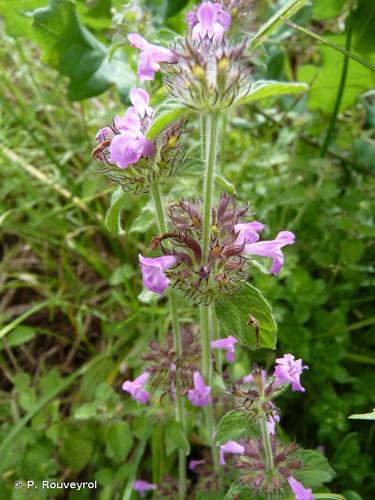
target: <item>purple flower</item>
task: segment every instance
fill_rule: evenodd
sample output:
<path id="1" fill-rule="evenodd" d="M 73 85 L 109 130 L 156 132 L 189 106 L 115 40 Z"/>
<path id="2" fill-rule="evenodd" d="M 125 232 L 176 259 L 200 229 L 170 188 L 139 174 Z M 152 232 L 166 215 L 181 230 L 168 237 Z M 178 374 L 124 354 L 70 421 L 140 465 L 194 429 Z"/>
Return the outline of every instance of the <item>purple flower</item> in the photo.
<path id="1" fill-rule="evenodd" d="M 123 390 L 130 393 L 132 398 L 142 404 L 147 404 L 149 397 L 149 393 L 143 389 L 144 384 L 146 383 L 150 375 L 147 371 L 138 376 L 134 381 L 125 381 L 122 386 Z"/>
<path id="2" fill-rule="evenodd" d="M 164 271 L 177 263 L 177 258 L 173 256 L 169 255 L 153 258 L 146 258 L 139 254 L 139 261 L 141 269 L 143 286 L 147 289 L 160 295 L 164 293 L 171 281 L 165 276 Z"/>
<path id="3" fill-rule="evenodd" d="M 207 406 L 211 401 L 211 397 L 210 395 L 211 391 L 211 387 L 205 386 L 203 376 L 196 370 L 193 375 L 194 383 L 194 389 L 188 390 L 188 398 L 193 405 L 201 407 Z"/>
<path id="4" fill-rule="evenodd" d="M 97 142 L 102 142 L 108 139 L 108 136 L 112 133 L 112 129 L 109 127 L 105 127 L 103 128 L 102 128 L 97 132 L 96 137 Z"/>
<path id="5" fill-rule="evenodd" d="M 270 400 L 268 404 L 271 406 L 271 412 L 268 416 L 267 423 L 267 430 L 269 434 L 274 435 L 275 435 L 275 432 L 276 424 L 280 422 L 280 415 L 279 415 L 277 407 L 271 402 Z"/>
<path id="6" fill-rule="evenodd" d="M 227 338 L 219 339 L 215 341 L 211 341 L 211 348 L 225 349 L 227 351 L 226 354 L 226 359 L 229 363 L 234 361 L 235 344 L 239 342 L 238 341 L 234 336 L 228 336 Z"/>
<path id="7" fill-rule="evenodd" d="M 287 479 L 287 480 L 295 496 L 295 500 L 314 500 L 313 494 L 311 489 L 307 489 L 299 482 L 291 476 Z"/>
<path id="8" fill-rule="evenodd" d="M 243 383 L 249 383 L 254 382 L 254 377 L 252 373 L 251 373 L 248 375 L 243 377 L 243 380 L 242 378 Z M 267 381 L 267 371 L 264 369 L 262 369 L 261 372 L 261 377 L 263 385 L 266 385 Z"/>
<path id="9" fill-rule="evenodd" d="M 206 37 L 214 40 L 220 42 L 223 38 L 225 32 L 229 27 L 231 23 L 231 17 L 229 13 L 225 11 L 220 3 L 202 2 L 202 3 L 196 12 L 192 11 L 187 14 L 187 22 L 192 32 L 192 37 L 194 41 L 199 41 Z"/>
<path id="10" fill-rule="evenodd" d="M 141 497 L 144 497 L 146 492 L 152 490 L 156 490 L 157 486 L 156 485 L 143 480 L 136 480 L 133 485 L 133 489 L 139 493 Z"/>
<path id="11" fill-rule="evenodd" d="M 264 227 L 262 223 L 255 221 L 248 223 L 241 223 L 234 225 L 234 230 L 238 233 L 236 241 L 236 245 L 243 245 L 247 243 L 253 243 L 259 240 L 259 236 L 258 232 L 262 231 Z"/>
<path id="12" fill-rule="evenodd" d="M 132 46 L 141 50 L 138 67 L 138 76 L 141 82 L 148 80 L 153 80 L 155 73 L 161 68 L 159 63 L 166 62 L 170 63 L 175 62 L 175 56 L 173 52 L 166 48 L 151 44 L 141 36 L 135 33 L 133 33 L 128 35 L 128 40 Z"/>
<path id="13" fill-rule="evenodd" d="M 119 168 L 124 169 L 139 161 L 141 157 L 146 157 L 151 156 L 154 152 L 154 144 L 143 137 L 133 138 L 130 134 L 122 133 L 115 136 L 112 141 L 109 148 L 111 162 L 116 164 Z"/>
<path id="14" fill-rule="evenodd" d="M 219 461 L 220 465 L 225 465 L 225 460 L 224 455 L 225 453 L 238 454 L 243 454 L 245 450 L 244 446 L 243 446 L 235 441 L 229 441 L 220 446 L 220 459 Z"/>
<path id="15" fill-rule="evenodd" d="M 204 462 L 204 460 L 196 460 L 192 459 L 191 461 L 190 459 L 188 466 L 189 470 L 193 470 L 199 465 L 203 464 Z"/>
<path id="16" fill-rule="evenodd" d="M 284 257 L 281 249 L 283 246 L 293 244 L 295 239 L 295 235 L 291 232 L 287 231 L 279 232 L 275 240 L 265 241 L 257 241 L 253 243 L 245 243 L 244 253 L 247 254 L 271 257 L 273 261 L 271 271 L 274 274 L 278 274 L 284 262 Z"/>
<path id="17" fill-rule="evenodd" d="M 291 383 L 293 391 L 305 392 L 305 389 L 301 386 L 300 381 L 300 377 L 304 369 L 308 369 L 308 366 L 302 364 L 302 359 L 295 360 L 294 356 L 290 354 L 284 354 L 283 358 L 277 358 L 276 362 L 279 366 L 275 366 L 274 375 L 276 379 L 276 384 L 279 385 L 287 384 Z"/>

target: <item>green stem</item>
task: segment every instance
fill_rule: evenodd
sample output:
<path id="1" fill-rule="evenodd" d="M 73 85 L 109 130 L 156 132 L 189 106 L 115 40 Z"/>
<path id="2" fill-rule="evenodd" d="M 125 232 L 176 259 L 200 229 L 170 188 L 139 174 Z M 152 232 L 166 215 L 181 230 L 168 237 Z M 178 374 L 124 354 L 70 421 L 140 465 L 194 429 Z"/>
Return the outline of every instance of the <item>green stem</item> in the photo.
<path id="1" fill-rule="evenodd" d="M 203 221 L 202 261 L 205 266 L 208 262 L 211 221 L 212 204 L 213 200 L 214 188 L 215 168 L 217 152 L 217 131 L 218 119 L 216 114 L 212 113 L 207 117 L 206 126 L 207 137 L 206 152 L 206 164 L 203 190 L 204 194 Z"/>
<path id="2" fill-rule="evenodd" d="M 220 175 L 223 175 L 224 171 L 225 160 L 226 138 L 227 119 L 227 115 L 226 113 L 222 115 L 221 122 L 220 143 L 220 162 L 219 171 Z"/>
<path id="3" fill-rule="evenodd" d="M 207 266 L 209 255 L 209 251 L 212 209 L 214 190 L 215 169 L 217 153 L 217 131 L 218 119 L 216 114 L 212 113 L 205 118 L 201 116 L 202 134 L 202 152 L 205 152 L 205 173 L 203 190 L 204 194 L 203 217 L 202 254 L 202 264 Z M 212 337 L 212 327 L 210 317 L 212 318 L 209 307 L 201 304 L 200 309 L 201 343 L 202 349 L 202 374 L 205 380 L 206 384 L 211 386 L 212 376 L 211 347 L 210 344 Z M 212 405 L 205 408 L 206 427 L 208 432 L 211 447 L 214 466 L 217 473 L 220 470 L 218 452 L 213 437 L 215 429 L 215 424 Z"/>
<path id="4" fill-rule="evenodd" d="M 263 416 L 260 422 L 261 433 L 262 437 L 263 447 L 265 458 L 265 462 L 267 475 L 270 482 L 272 481 L 274 474 L 273 454 L 270 439 L 270 435 L 267 429 L 267 420 L 265 416 Z"/>
<path id="5" fill-rule="evenodd" d="M 173 337 L 175 350 L 178 357 L 182 357 L 182 343 L 176 297 L 174 290 L 170 290 L 169 295 L 169 306 L 172 325 Z M 167 231 L 165 214 L 163 207 L 158 183 L 156 182 L 152 185 L 151 190 L 157 214 L 159 227 L 161 233 L 165 233 Z M 178 453 L 179 459 L 179 500 L 184 500 L 186 493 L 186 453 L 180 449 Z M 176 420 L 181 423 L 184 432 L 186 432 L 186 426 L 184 404 L 179 385 L 177 381 L 176 392 Z"/>
<path id="6" fill-rule="evenodd" d="M 212 329 L 212 337 L 214 340 L 218 340 L 220 336 L 220 331 L 218 319 L 216 314 L 215 305 L 216 304 L 211 304 L 210 309 L 210 314 Z M 221 376 L 222 374 L 222 354 L 220 349 L 216 349 L 216 359 L 217 371 L 218 371 Z"/>
<path id="7" fill-rule="evenodd" d="M 334 132 L 338 114 L 340 107 L 345 87 L 347 76 L 349 61 L 349 55 L 345 53 L 344 59 L 339 86 L 334 107 L 328 129 L 321 151 L 320 156 L 324 157 L 328 149 L 333 137 Z M 350 2 L 349 7 L 349 12 L 347 21 L 346 50 L 349 51 L 351 46 L 352 24 L 352 2 Z"/>

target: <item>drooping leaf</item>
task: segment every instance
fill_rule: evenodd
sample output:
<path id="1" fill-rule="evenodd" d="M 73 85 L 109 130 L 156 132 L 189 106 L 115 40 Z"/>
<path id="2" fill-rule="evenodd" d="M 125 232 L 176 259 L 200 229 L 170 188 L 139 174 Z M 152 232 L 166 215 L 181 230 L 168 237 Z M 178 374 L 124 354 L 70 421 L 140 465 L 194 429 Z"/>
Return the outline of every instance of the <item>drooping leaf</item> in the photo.
<path id="1" fill-rule="evenodd" d="M 349 416 L 348 418 L 350 419 L 369 420 L 375 420 L 375 408 L 371 411 L 373 412 L 362 414 L 354 414 Z"/>
<path id="2" fill-rule="evenodd" d="M 238 104 L 243 104 L 255 101 L 263 98 L 279 96 L 282 95 L 299 93 L 308 91 L 309 87 L 306 83 L 292 82 L 264 81 L 257 81 L 253 86 L 250 92 L 247 96 L 240 100 Z"/>
<path id="3" fill-rule="evenodd" d="M 331 481 L 335 475 L 335 471 L 331 467 L 328 461 L 320 452 L 312 450 L 305 450 L 301 449 L 294 454 L 298 459 L 302 461 L 303 465 L 301 469 L 297 469 L 294 473 L 293 476 L 307 488 L 313 488 L 321 486 L 323 483 Z"/>
<path id="4" fill-rule="evenodd" d="M 133 445 L 133 439 L 131 431 L 129 426 L 127 422 L 123 421 L 115 421 L 107 424 L 105 432 L 106 450 L 106 455 L 111 458 L 117 463 L 121 463 L 125 461 Z"/>
<path id="5" fill-rule="evenodd" d="M 287 19 L 292 16 L 305 5 L 307 4 L 309 0 L 290 0 L 280 9 L 264 24 L 261 27 L 253 37 L 250 43 L 250 48 L 254 49 L 266 40 L 274 30 L 278 28 L 283 22 L 281 19 L 283 17 Z"/>
<path id="6" fill-rule="evenodd" d="M 241 289 L 237 294 L 219 301 L 216 306 L 216 311 L 219 321 L 221 321 L 229 334 L 234 334 L 242 344 L 252 349 L 260 347 L 274 349 L 276 344 L 276 336 L 277 326 L 270 305 L 258 289 L 247 283 Z"/>
<path id="7" fill-rule="evenodd" d="M 107 48 L 102 44 L 85 28 L 81 24 L 77 15 L 75 4 L 70 0 L 49 0 L 49 6 L 35 11 L 33 24 L 35 41 L 43 48 L 43 60 L 63 74 L 69 77 L 68 96 L 71 100 L 79 100 L 98 95 L 108 89 L 113 82 L 117 85 L 121 94 L 125 95 L 135 82 L 135 78 L 126 62 L 117 56 L 110 61 Z"/>
<path id="8" fill-rule="evenodd" d="M 232 410 L 223 416 L 218 424 L 215 436 L 215 440 L 217 444 L 222 444 L 231 440 L 236 440 L 250 435 L 255 436 L 259 433 L 258 428 L 251 416 L 248 412 L 239 410 Z"/>
<path id="9" fill-rule="evenodd" d="M 166 452 L 168 456 L 176 450 L 182 450 L 186 452 L 186 454 L 190 454 L 190 445 L 182 428 L 181 423 L 174 420 L 171 421 L 166 424 L 164 432 Z"/>
<path id="10" fill-rule="evenodd" d="M 122 234 L 123 232 L 121 218 L 121 211 L 126 194 L 120 186 L 113 193 L 111 199 L 111 203 L 109 208 L 106 214 L 105 220 L 105 224 L 108 230 L 113 233 L 118 234 Z"/>
<path id="11" fill-rule="evenodd" d="M 185 115 L 189 114 L 189 109 L 176 102 L 167 101 L 156 111 L 154 120 L 149 129 L 147 133 L 147 138 L 152 140 L 166 128 L 175 121 Z"/>

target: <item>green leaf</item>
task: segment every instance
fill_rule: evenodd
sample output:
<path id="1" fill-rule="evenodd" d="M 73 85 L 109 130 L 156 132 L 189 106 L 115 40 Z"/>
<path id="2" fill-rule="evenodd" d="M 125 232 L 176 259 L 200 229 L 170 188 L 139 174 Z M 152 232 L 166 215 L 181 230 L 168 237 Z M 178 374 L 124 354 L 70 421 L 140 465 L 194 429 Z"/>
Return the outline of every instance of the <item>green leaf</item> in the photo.
<path id="1" fill-rule="evenodd" d="M 215 178 L 215 182 L 218 187 L 223 189 L 229 193 L 230 194 L 235 194 L 235 186 L 221 175 L 216 175 Z"/>
<path id="2" fill-rule="evenodd" d="M 64 441 L 59 453 L 60 458 L 66 467 L 73 470 L 75 472 L 79 472 L 86 466 L 90 459 L 92 454 L 93 448 L 92 442 L 81 435 L 78 431 L 75 431 L 70 433 Z"/>
<path id="3" fill-rule="evenodd" d="M 186 452 L 186 454 L 190 454 L 190 445 L 187 439 L 183 430 L 180 422 L 174 420 L 167 423 L 165 427 L 165 434 L 164 432 L 166 452 L 168 456 L 176 450 L 182 450 Z"/>
<path id="4" fill-rule="evenodd" d="M 309 0 L 290 0 L 280 9 L 264 24 L 261 27 L 251 40 L 250 45 L 250 49 L 255 49 L 258 45 L 262 43 L 269 37 L 271 33 L 281 25 L 283 21 L 282 22 L 281 17 L 288 18 L 292 16 L 305 5 L 307 4 Z"/>
<path id="5" fill-rule="evenodd" d="M 175 15 L 188 4 L 189 0 L 167 0 L 167 4 L 166 9 L 165 18 L 171 17 Z"/>
<path id="6" fill-rule="evenodd" d="M 76 12 L 75 3 L 70 0 L 49 0 L 49 7 L 34 11 L 34 37 L 44 51 L 43 60 L 63 74 L 69 77 L 68 96 L 71 100 L 79 100 L 98 95 L 108 89 L 112 83 L 116 83 L 121 93 L 125 95 L 136 80 L 128 65 L 118 57 L 110 61 L 107 49 L 85 28 L 80 23 Z"/>
<path id="7" fill-rule="evenodd" d="M 106 447 L 106 455 L 111 458 L 117 463 L 124 462 L 133 446 L 133 439 L 131 431 L 129 425 L 124 421 L 110 422 L 106 427 L 105 435 Z"/>
<path id="8" fill-rule="evenodd" d="M 232 410 L 223 416 L 218 424 L 215 436 L 215 440 L 217 444 L 222 444 L 231 440 L 236 440 L 249 435 L 255 436 L 259 433 L 258 427 L 248 412 L 239 410 Z"/>
<path id="9" fill-rule="evenodd" d="M 172 101 L 167 101 L 160 106 L 156 112 L 155 117 L 147 133 L 147 138 L 152 140 L 166 128 L 174 122 L 183 116 L 188 114 L 190 112 L 189 108 L 180 105 L 180 103 Z"/>
<path id="10" fill-rule="evenodd" d="M 375 420 L 375 408 L 371 411 L 373 412 L 362 414 L 354 414 L 349 416 L 348 418 L 350 419 L 369 420 Z"/>
<path id="11" fill-rule="evenodd" d="M 315 0 L 313 6 L 313 18 L 320 20 L 326 20 L 336 16 L 340 13 L 344 6 L 347 0 L 329 0 L 331 1 L 323 0 Z"/>
<path id="12" fill-rule="evenodd" d="M 309 87 L 306 83 L 291 82 L 265 81 L 258 81 L 254 83 L 249 94 L 238 102 L 238 104 L 243 104 L 255 101 L 263 98 L 279 96 L 282 95 L 299 93 L 308 91 Z"/>
<path id="13" fill-rule="evenodd" d="M 11 36 L 14 37 L 22 36 L 32 38 L 32 17 L 30 13 L 37 8 L 43 7 L 46 3 L 45 0 L 0 0 L 0 15 L 4 20 L 6 33 Z"/>
<path id="14" fill-rule="evenodd" d="M 35 327 L 24 325 L 20 325 L 13 330 L 7 337 L 7 344 L 9 347 L 13 347 L 21 345 L 28 342 L 34 338 L 37 333 Z M 3 346 L 2 342 L 0 339 L 0 348 Z"/>
<path id="15" fill-rule="evenodd" d="M 113 233 L 118 234 L 123 234 L 123 231 L 121 219 L 121 211 L 126 194 L 120 186 L 113 193 L 111 199 L 111 203 L 109 208 L 106 214 L 105 220 L 105 224 L 108 230 Z"/>
<path id="16" fill-rule="evenodd" d="M 274 349 L 276 344 L 276 336 L 277 326 L 270 305 L 259 290 L 251 285 L 246 283 L 240 291 L 235 295 L 219 301 L 216 306 L 216 311 L 218 318 L 224 325 L 227 332 L 235 335 L 242 344 L 252 349 L 260 347 Z M 258 336 L 259 342 L 257 341 Z"/>
<path id="17" fill-rule="evenodd" d="M 320 487 L 323 483 L 331 481 L 335 475 L 335 471 L 330 466 L 327 459 L 318 451 L 300 449 L 293 455 L 303 462 L 302 468 L 295 471 L 294 476 L 297 480 L 303 483 L 306 488 L 311 488 Z"/>

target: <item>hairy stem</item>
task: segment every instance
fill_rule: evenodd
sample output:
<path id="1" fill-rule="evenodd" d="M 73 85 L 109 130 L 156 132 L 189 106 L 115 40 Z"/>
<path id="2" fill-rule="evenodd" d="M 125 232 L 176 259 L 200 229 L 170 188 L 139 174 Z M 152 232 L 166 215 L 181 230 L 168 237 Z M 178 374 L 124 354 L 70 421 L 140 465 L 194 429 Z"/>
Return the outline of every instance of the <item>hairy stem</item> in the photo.
<path id="1" fill-rule="evenodd" d="M 217 154 L 217 131 L 218 119 L 216 114 L 213 113 L 204 118 L 202 114 L 201 121 L 202 129 L 201 133 L 202 141 L 202 150 L 205 154 L 205 172 L 203 189 L 204 193 L 203 220 L 202 253 L 202 263 L 204 267 L 208 264 L 211 226 L 212 207 L 214 191 L 215 170 Z M 211 349 L 210 343 L 212 338 L 212 329 L 210 308 L 204 305 L 200 305 L 200 312 L 201 342 L 202 350 L 202 374 L 207 384 L 211 386 L 212 380 L 212 372 Z M 212 405 L 209 405 L 205 410 L 206 425 L 212 450 L 212 454 L 215 470 L 219 472 L 218 450 L 214 442 L 214 438 L 215 424 Z"/>
<path id="2" fill-rule="evenodd" d="M 175 292 L 172 288 L 169 292 L 169 305 L 175 350 L 178 357 L 182 357 L 182 343 L 178 312 Z M 159 227 L 161 233 L 165 233 L 167 231 L 165 214 L 163 207 L 158 183 L 156 181 L 151 188 L 154 203 L 156 209 Z M 186 455 L 184 451 L 179 450 L 179 500 L 184 500 L 186 493 Z M 186 432 L 185 412 L 183 399 L 178 382 L 177 381 L 176 394 L 176 420 L 181 423 L 184 432 Z"/>

